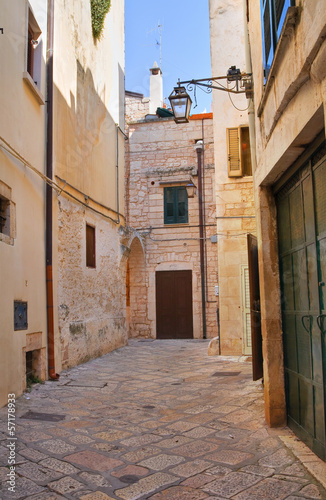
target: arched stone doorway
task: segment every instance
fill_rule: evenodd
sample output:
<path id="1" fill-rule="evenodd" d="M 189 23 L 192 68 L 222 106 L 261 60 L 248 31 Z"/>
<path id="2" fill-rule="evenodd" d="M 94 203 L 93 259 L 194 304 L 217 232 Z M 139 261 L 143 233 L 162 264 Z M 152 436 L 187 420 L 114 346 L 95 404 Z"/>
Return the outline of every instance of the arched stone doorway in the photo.
<path id="1" fill-rule="evenodd" d="M 129 338 L 142 337 L 147 338 L 151 337 L 151 332 L 150 323 L 148 317 L 148 276 L 146 269 L 145 254 L 141 240 L 136 235 L 130 245 L 130 252 L 127 264 L 126 285 L 126 305 L 128 333 Z"/>

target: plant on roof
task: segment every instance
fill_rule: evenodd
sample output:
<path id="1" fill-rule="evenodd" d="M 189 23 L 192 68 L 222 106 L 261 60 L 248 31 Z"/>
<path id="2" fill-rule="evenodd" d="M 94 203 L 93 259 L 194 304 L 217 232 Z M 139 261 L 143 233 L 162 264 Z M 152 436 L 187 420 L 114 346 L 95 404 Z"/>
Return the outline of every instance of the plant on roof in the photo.
<path id="1" fill-rule="evenodd" d="M 92 30 L 94 40 L 100 40 L 103 31 L 105 18 L 106 14 L 109 12 L 111 4 L 111 0 L 90 0 L 91 6 Z"/>

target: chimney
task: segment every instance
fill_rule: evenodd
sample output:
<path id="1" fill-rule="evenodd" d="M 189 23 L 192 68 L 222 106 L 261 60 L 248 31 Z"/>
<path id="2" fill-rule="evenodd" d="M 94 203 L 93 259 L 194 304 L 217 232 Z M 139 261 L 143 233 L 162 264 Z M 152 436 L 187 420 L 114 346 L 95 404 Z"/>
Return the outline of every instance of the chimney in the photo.
<path id="1" fill-rule="evenodd" d="M 153 68 L 150 69 L 150 93 L 149 114 L 156 114 L 157 107 L 163 107 L 163 88 L 162 71 L 158 66 L 157 62 L 154 62 Z"/>

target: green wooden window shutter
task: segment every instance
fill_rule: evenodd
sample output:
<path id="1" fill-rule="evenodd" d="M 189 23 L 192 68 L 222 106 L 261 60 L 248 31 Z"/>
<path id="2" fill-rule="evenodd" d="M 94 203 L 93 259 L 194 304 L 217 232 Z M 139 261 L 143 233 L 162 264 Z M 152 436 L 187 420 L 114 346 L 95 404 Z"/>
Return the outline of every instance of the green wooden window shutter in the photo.
<path id="1" fill-rule="evenodd" d="M 164 224 L 173 224 L 188 223 L 188 200 L 186 188 L 183 186 L 176 187 L 168 187 L 164 188 Z"/>

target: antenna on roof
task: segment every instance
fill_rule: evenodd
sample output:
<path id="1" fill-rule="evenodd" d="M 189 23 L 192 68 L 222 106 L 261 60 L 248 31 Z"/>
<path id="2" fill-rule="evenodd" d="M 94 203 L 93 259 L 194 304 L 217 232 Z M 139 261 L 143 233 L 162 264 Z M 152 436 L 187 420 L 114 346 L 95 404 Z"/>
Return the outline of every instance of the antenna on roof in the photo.
<path id="1" fill-rule="evenodd" d="M 158 30 L 159 34 L 159 40 L 160 41 L 156 40 L 156 46 L 159 46 L 160 50 L 160 69 L 162 69 L 162 34 L 163 24 L 160 23 L 160 21 L 158 21 L 158 25 L 147 33 L 148 34 Z"/>

